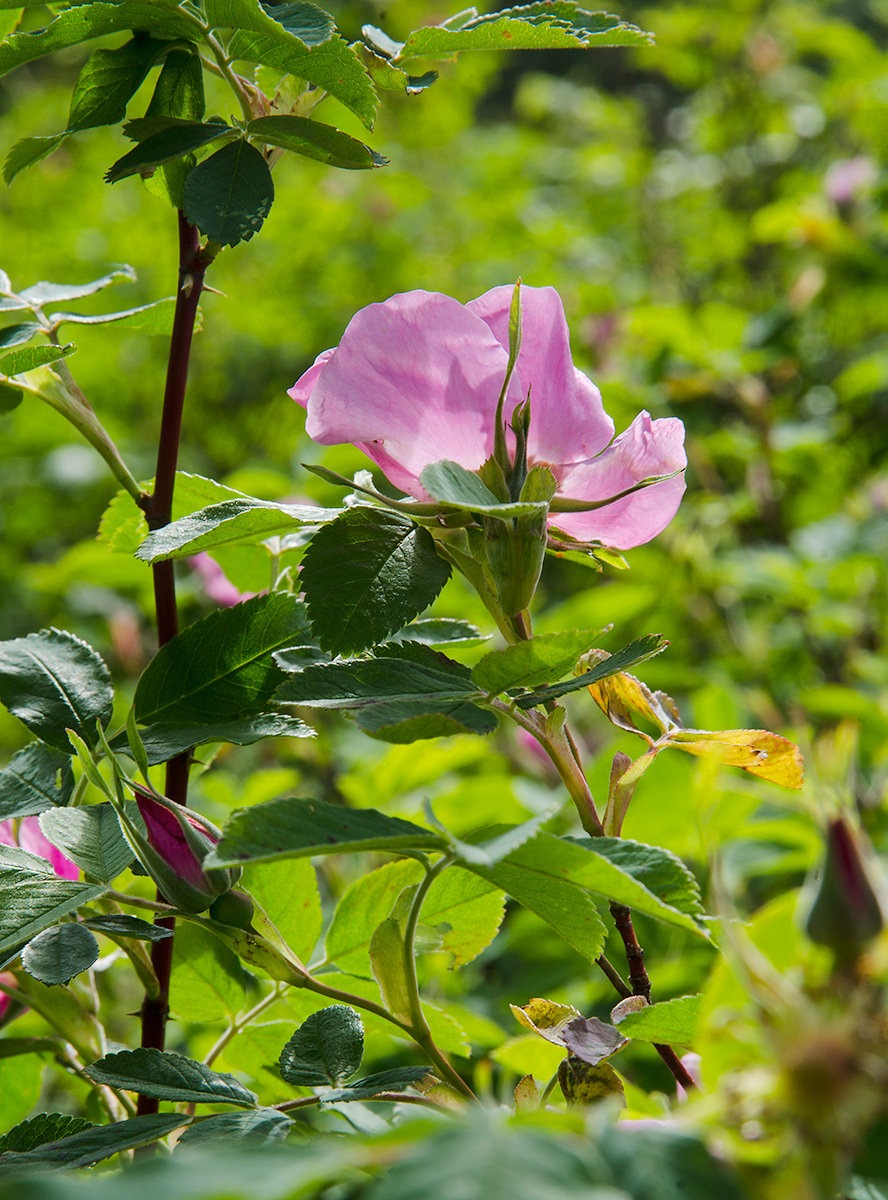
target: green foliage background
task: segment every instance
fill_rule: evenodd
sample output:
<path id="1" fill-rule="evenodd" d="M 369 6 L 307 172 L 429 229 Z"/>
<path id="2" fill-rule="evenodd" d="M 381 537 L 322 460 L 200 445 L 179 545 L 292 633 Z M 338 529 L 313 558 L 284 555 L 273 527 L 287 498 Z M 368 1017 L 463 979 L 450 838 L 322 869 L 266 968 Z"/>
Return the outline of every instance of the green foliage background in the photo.
<path id="1" fill-rule="evenodd" d="M 204 296 L 180 465 L 256 494 L 335 500 L 336 493 L 298 465 L 319 460 L 342 472 L 365 465 L 356 450 L 313 447 L 286 389 L 363 305 L 418 286 L 468 299 L 499 283 L 555 284 L 565 300 L 577 362 L 599 385 L 619 431 L 641 410 L 682 417 L 688 429 L 689 489 L 677 519 L 657 542 L 629 554 L 629 573 L 549 563 L 539 596 L 536 630 L 615 625 L 609 650 L 645 632 L 663 632 L 673 646 L 639 674 L 676 697 L 687 723 L 704 727 L 765 726 L 807 742 L 846 717 L 860 724 L 858 795 L 877 843 L 882 841 L 888 725 L 888 588 L 888 366 L 885 192 L 888 8 L 883 0 L 730 0 L 714 5 L 624 3 L 620 14 L 658 35 L 652 49 L 466 56 L 421 96 L 389 96 L 369 143 L 392 160 L 381 172 L 338 172 L 287 156 L 276 171 L 277 202 L 259 236 L 216 260 L 208 280 L 228 296 Z M 113 491 L 100 461 L 53 411 L 28 402 L 0 420 L 0 638 L 60 623 L 96 644 L 119 677 L 134 679 L 152 651 L 149 568 L 96 542 L 97 523 Z M 292 789 L 412 817 L 429 795 L 440 818 L 458 832 L 488 821 L 517 820 L 545 806 L 557 788 L 523 746 L 456 740 L 384 749 L 332 717 L 317 740 L 226 752 L 199 778 L 198 803 L 212 815 Z M 175 288 L 175 220 L 135 179 L 107 187 L 100 175 L 127 147 L 117 132 L 74 134 L 63 148 L 0 195 L 0 263 L 18 287 L 43 279 L 84 282 L 128 261 L 140 278 L 94 298 L 94 311 L 146 303 Z M 661 759 L 639 788 L 625 833 L 670 848 L 701 868 L 717 846 L 740 903 L 751 909 L 799 883 L 817 854 L 818 759 L 803 801 L 778 790 L 680 757 Z M 514 912 L 487 963 L 437 984 L 445 1006 L 474 991 L 477 1046 L 496 1045 L 489 1021 L 514 1034 L 505 1002 L 545 993 L 606 1011 L 604 985 L 583 980 L 580 962 L 527 912 Z M 166 354 L 165 340 L 110 328 L 77 330 L 72 371 L 139 477 L 151 477 Z M 0 82 L 2 149 L 22 136 L 60 129 L 82 51 L 23 68 Z M 659 998 L 699 990 L 712 959 L 711 951 L 644 925 Z M 380 14 L 370 2 L 336 11 L 350 36 L 367 20 L 396 35 L 449 12 L 407 0 Z M 641 751 L 627 735 L 613 737 L 589 701 L 577 703 L 579 725 L 597 758 L 592 782 L 602 795 L 613 750 Z M 256 591 L 265 584 L 259 557 L 219 558 L 238 587 Z M 451 583 L 435 611 L 484 620 L 475 600 Z M 833 198 L 845 162 L 867 161 L 870 174 L 845 201 Z M 183 572 L 183 594 L 193 616 L 210 605 L 196 572 Z M 3 757 L 21 744 L 21 726 L 0 715 Z M 652 1055 L 638 1064 L 639 1079 L 668 1085 Z M 186 1024 L 194 1054 L 212 1043 L 208 1028 Z M 334 896 L 349 882 L 330 863 L 324 884 Z M 361 137 L 355 120 L 339 110 L 335 123 Z M 242 1054 L 262 1055 L 261 1035 Z M 129 108 L 138 114 L 151 82 Z"/>

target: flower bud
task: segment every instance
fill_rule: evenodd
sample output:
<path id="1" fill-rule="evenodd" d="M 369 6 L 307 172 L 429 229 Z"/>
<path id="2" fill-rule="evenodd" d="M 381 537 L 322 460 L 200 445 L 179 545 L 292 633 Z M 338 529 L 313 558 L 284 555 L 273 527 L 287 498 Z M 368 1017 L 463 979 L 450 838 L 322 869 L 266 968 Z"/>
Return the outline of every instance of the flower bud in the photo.
<path id="1" fill-rule="evenodd" d="M 130 784 L 136 794 L 137 803 L 147 831 L 147 839 L 123 811 L 118 811 L 126 836 L 141 863 L 168 902 L 187 912 L 197 913 L 207 910 L 216 898 L 229 891 L 241 874 L 241 868 L 221 868 L 203 869 L 203 861 L 220 840 L 222 832 L 205 818 L 136 784 Z"/>
<path id="2" fill-rule="evenodd" d="M 829 822 L 826 834 L 826 853 L 818 884 L 817 892 L 805 922 L 805 930 L 812 941 L 828 946 L 841 964 L 852 964 L 884 927 L 884 918 L 879 900 L 870 875 L 870 868 L 844 815 Z"/>

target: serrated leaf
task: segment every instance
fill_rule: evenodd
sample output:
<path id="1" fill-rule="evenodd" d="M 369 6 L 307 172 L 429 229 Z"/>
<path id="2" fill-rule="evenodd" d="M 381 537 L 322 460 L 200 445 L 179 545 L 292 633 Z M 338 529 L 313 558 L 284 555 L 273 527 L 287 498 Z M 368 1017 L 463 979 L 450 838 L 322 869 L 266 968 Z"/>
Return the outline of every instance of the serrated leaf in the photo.
<path id="1" fill-rule="evenodd" d="M 332 1091 L 321 1093 L 323 1103 L 350 1102 L 367 1099 L 386 1091 L 399 1090 L 416 1083 L 431 1074 L 428 1067 L 404 1066 L 383 1071 L 359 1080 Z"/>
<path id="2" fill-rule="evenodd" d="M 370 974 L 369 946 L 373 933 L 380 923 L 390 915 L 395 902 L 404 888 L 420 881 L 424 873 L 421 863 L 411 859 L 402 859 L 388 863 L 359 877 L 346 890 L 338 902 L 325 941 L 326 957 L 343 971 L 354 974 Z"/>
<path id="3" fill-rule="evenodd" d="M 140 36 L 115 49 L 100 49 L 93 52 L 82 68 L 73 92 L 67 128 L 68 132 L 115 124 L 124 119 L 128 102 L 139 88 L 159 55 L 169 46 L 167 42 L 144 36 Z"/>
<path id="4" fill-rule="evenodd" d="M 148 534 L 147 518 L 127 491 L 119 491 L 110 502 L 102 516 L 99 529 L 98 540 L 107 544 L 110 550 L 133 554 Z M 243 494 L 216 482 L 198 475 L 177 471 L 173 496 L 173 523 L 181 518 L 213 504 L 230 499 L 244 499 Z M 153 486 L 153 481 L 142 484 L 147 490 Z"/>
<path id="5" fill-rule="evenodd" d="M 296 1030 L 281 1052 L 279 1063 L 282 1078 L 291 1085 L 312 1087 L 330 1084 L 336 1087 L 359 1069 L 363 1054 L 363 1026 L 359 1015 L 353 1008 L 343 1005 L 332 1005 L 313 1014 Z"/>
<path id="6" fill-rule="evenodd" d="M 198 122 L 203 117 L 205 107 L 202 64 L 197 50 L 175 48 L 167 53 L 150 102 L 146 111 L 146 116 L 166 116 Z"/>
<path id="7" fill-rule="evenodd" d="M 34 634 L 0 643 L 0 701 L 41 740 L 66 753 L 74 753 L 65 730 L 72 727 L 90 746 L 96 745 L 96 721 L 106 725 L 111 720 L 113 695 L 110 673 L 100 656 L 86 643 L 69 633 L 50 628 Z"/>
<path id="8" fill-rule="evenodd" d="M 477 645 L 489 640 L 491 635 L 482 633 L 478 626 L 466 621 L 447 618 L 424 618 L 412 622 L 392 636 L 389 641 L 400 644 L 411 641 L 437 648 L 448 646 L 464 646 Z"/>
<path id="9" fill-rule="evenodd" d="M 184 1019 L 201 1022 L 231 1018 L 243 1007 L 249 978 L 238 956 L 214 934 L 200 926 L 189 923 L 177 928 L 173 954 L 173 965 L 170 993 L 171 1012 Z"/>
<path id="10" fill-rule="evenodd" d="M 116 938 L 130 938 L 154 942 L 164 940 L 173 936 L 173 930 L 165 927 L 150 923 L 140 918 L 126 914 L 104 914 L 92 916 L 83 916 L 82 923 L 90 930 Z"/>
<path id="11" fill-rule="evenodd" d="M 123 835 L 115 809 L 108 801 L 100 804 L 70 808 L 51 808 L 40 815 L 40 827 L 45 836 L 92 879 L 109 884 L 128 868 L 133 859 L 133 852 Z"/>
<path id="12" fill-rule="evenodd" d="M 69 922 L 45 930 L 32 939 L 23 949 L 21 955 L 22 967 L 30 975 L 48 986 L 67 984 L 73 977 L 92 966 L 99 957 L 99 946 L 91 932 L 76 922 Z"/>
<path id="13" fill-rule="evenodd" d="M 326 524 L 341 515 L 341 510 L 332 510 L 302 505 L 291 505 L 245 498 L 237 498 L 208 506 L 174 521 L 147 537 L 135 553 L 138 558 L 152 564 L 169 559 L 195 555 L 200 552 L 238 544 L 256 544 L 272 536 L 282 536 L 309 526 Z"/>
<path id="14" fill-rule="evenodd" d="M 505 828 L 494 836 L 478 842 L 467 842 L 449 835 L 452 853 L 462 862 L 493 866 L 536 835 L 542 825 L 551 819 L 558 807 L 554 807 L 537 815 L 518 825 Z"/>
<path id="15" fill-rule="evenodd" d="M 367 169 L 386 165 L 387 160 L 364 144 L 335 128 L 313 120 L 293 115 L 272 115 L 255 119 L 246 126 L 247 135 L 264 143 L 280 147 L 335 167 L 347 169 Z"/>
<path id="16" fill-rule="evenodd" d="M 34 322 L 26 322 L 14 324 L 0 328 L 0 349 L 7 349 L 19 345 L 25 344 L 42 331 L 42 326 Z"/>
<path id="17" fill-rule="evenodd" d="M 624 671 L 626 667 L 642 662 L 660 653 L 668 647 L 669 643 L 660 635 L 650 634 L 637 639 L 597 664 L 593 669 L 563 683 L 540 689 L 528 695 L 518 697 L 515 702 L 520 708 L 525 709 L 583 688 L 592 686 L 601 680 Z"/>
<path id="18" fill-rule="evenodd" d="M 568 842 L 572 842 L 606 858 L 640 883 L 663 902 L 694 917 L 701 916 L 704 911 L 699 885 L 692 872 L 676 855 L 662 847 L 652 846 L 625 838 L 564 838 Z"/>
<path id="19" fill-rule="evenodd" d="M 366 850 L 442 849 L 446 845 L 440 836 L 419 826 L 371 809 L 349 809 L 314 800 L 283 797 L 266 803 L 235 811 L 224 828 L 222 840 L 204 861 L 205 867 L 234 866 L 249 862 Z"/>
<path id="20" fill-rule="evenodd" d="M 95 1082 L 159 1099 L 181 1103 L 217 1103 L 253 1108 L 257 1102 L 256 1095 L 229 1074 L 215 1072 L 204 1065 L 181 1055 L 149 1048 L 140 1048 L 107 1055 L 85 1068 L 85 1073 Z"/>
<path id="21" fill-rule="evenodd" d="M 601 636 L 602 630 L 570 630 L 558 633 L 537 635 L 530 639 L 490 653 L 480 660 L 472 670 L 472 679 L 482 690 L 495 694 L 512 687 L 536 687 L 549 681 L 559 679 L 573 669 L 579 657 L 590 649 Z"/>
<path id="22" fill-rule="evenodd" d="M 36 1116 L 15 1126 L 0 1138 L 0 1152 L 15 1151 L 20 1153 L 69 1136 L 85 1129 L 94 1128 L 93 1124 L 84 1118 L 66 1114 L 54 1113 L 41 1113 Z"/>
<path id="23" fill-rule="evenodd" d="M 450 566 L 438 556 L 432 535 L 406 518 L 385 510 L 356 506 L 316 533 L 303 559 L 301 578 L 313 631 L 322 647 L 338 654 L 361 650 L 380 641 L 403 626 L 436 599 L 450 575 Z"/>
<path id="24" fill-rule="evenodd" d="M 0 1155 L 0 1176 L 53 1169 L 72 1169 L 91 1165 L 119 1153 L 153 1143 L 192 1121 L 188 1114 L 165 1113 L 139 1116 L 111 1124 L 90 1127 L 56 1141 L 50 1142 L 24 1153 L 7 1152 Z"/>
<path id="25" fill-rule="evenodd" d="M 263 32 L 238 25 L 227 49 L 231 58 L 258 62 L 291 74 L 327 91 L 358 117 L 367 128 L 372 128 L 377 114 L 378 98 L 371 79 L 361 61 L 358 50 L 337 34 L 318 45 L 300 47 L 299 40 L 273 21 Z"/>
<path id="26" fill-rule="evenodd" d="M 156 167 L 181 157 L 235 133 L 231 126 L 220 122 L 171 122 L 168 127 L 147 137 L 110 167 L 105 176 L 106 182 L 115 183 L 131 175 L 152 170 Z"/>
<path id="27" fill-rule="evenodd" d="M 61 753 L 37 741 L 17 753 L 5 768 L 0 771 L 0 821 L 37 814 L 47 809 L 68 804 L 74 788 L 74 776 L 70 754 Z"/>
<path id="28" fill-rule="evenodd" d="M 83 285 L 58 284 L 44 281 L 39 282 L 21 291 L 21 297 L 36 306 L 44 306 L 51 303 L 67 302 L 84 298 L 94 294 L 119 280 L 135 281 L 136 274 L 132 267 L 122 263 L 116 269 L 97 279 Z"/>
<path id="29" fill-rule="evenodd" d="M 192 39 L 198 34 L 199 26 L 183 9 L 170 5 L 156 5 L 147 0 L 119 0 L 115 3 L 100 0 L 94 3 L 81 4 L 62 11 L 45 29 L 12 34 L 0 46 L 0 75 L 18 66 L 53 52 L 114 32 L 146 29 L 166 37 Z"/>
<path id="30" fill-rule="evenodd" d="M 657 1003 L 627 1014 L 619 1022 L 620 1031 L 630 1038 L 661 1044 L 676 1044 L 690 1048 L 695 1045 L 701 996 L 693 995 Z"/>
<path id="31" fill-rule="evenodd" d="M 26 347 L 5 353 L 0 358 L 0 376 L 7 378 L 23 375 L 37 368 L 66 357 L 73 353 L 76 347 L 70 343 L 63 346 L 59 346 L 50 344 Z"/>
<path id="32" fill-rule="evenodd" d="M 154 302 L 129 309 L 108 313 L 89 315 L 59 311 L 49 314 L 49 318 L 55 327 L 68 323 L 84 325 L 96 325 L 121 322 L 125 322 L 129 328 L 146 332 L 167 333 L 172 321 L 172 311 L 175 305 L 175 298 L 165 298 Z"/>
<path id="33" fill-rule="evenodd" d="M 185 751 L 206 743 L 224 742 L 236 745 L 249 745 L 269 737 L 314 737 L 316 732 L 296 717 L 281 712 L 269 711 L 257 715 L 213 724 L 182 724 L 176 721 L 155 723 L 139 730 L 150 766 L 163 763 Z M 119 735 L 110 743 L 113 750 L 120 753 L 129 753 L 125 736 Z"/>
<path id="34" fill-rule="evenodd" d="M 183 1133 L 178 1144 L 191 1146 L 219 1141 L 235 1141 L 263 1145 L 282 1141 L 294 1122 L 283 1113 L 271 1108 L 261 1108 L 254 1111 L 226 1112 L 197 1120 Z"/>
<path id="35" fill-rule="evenodd" d="M 456 969 L 475 959 L 495 938 L 504 915 L 504 897 L 502 891 L 467 871 L 454 866 L 438 875 L 428 892 L 422 908 L 421 919 L 424 924 L 435 927 L 450 926 L 442 931 L 441 949 L 453 955 L 452 968 Z"/>
<path id="36" fill-rule="evenodd" d="M 293 596 L 277 593 L 266 596 L 258 596 L 228 609 L 215 611 L 192 625 L 161 648 L 140 679 L 134 698 L 134 712 L 140 724 L 180 722 L 206 725 L 232 722 L 261 712 L 285 675 L 273 661 L 273 652 L 304 641 L 306 630 L 303 608 Z"/>
<path id="37" fill-rule="evenodd" d="M 4 863 L 0 868 L 0 955 L 29 940 L 41 931 L 53 925 L 82 905 L 91 902 L 104 894 L 106 888 L 58 878 L 22 867 L 8 866 Z M 48 870 L 52 870 L 44 860 L 40 860 Z"/>
<path id="38" fill-rule="evenodd" d="M 226 246 L 233 246 L 244 240 L 249 240 L 262 225 L 273 203 L 274 187 L 270 168 L 261 152 L 243 138 L 226 144 L 188 173 L 184 189 L 184 210 L 188 220 L 197 226 L 210 239 Z"/>
<path id="39" fill-rule="evenodd" d="M 300 961 L 308 961 L 320 936 L 323 920 L 316 873 L 309 858 L 253 863 L 245 869 L 241 885 L 259 906 L 285 943 Z"/>

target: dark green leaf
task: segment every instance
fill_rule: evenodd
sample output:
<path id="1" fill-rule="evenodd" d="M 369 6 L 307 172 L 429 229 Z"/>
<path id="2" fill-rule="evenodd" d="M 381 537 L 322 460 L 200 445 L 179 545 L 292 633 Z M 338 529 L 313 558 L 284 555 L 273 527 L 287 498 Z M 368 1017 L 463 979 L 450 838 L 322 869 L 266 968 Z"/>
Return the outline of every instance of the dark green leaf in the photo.
<path id="1" fill-rule="evenodd" d="M 356 716 L 357 723 L 368 733 L 381 740 L 395 744 L 408 744 L 418 740 L 468 733 L 483 735 L 491 734 L 497 728 L 497 719 L 494 714 L 473 704 L 455 700 L 394 700 L 368 706 L 359 710 Z"/>
<path id="2" fill-rule="evenodd" d="M 139 141 L 138 145 L 114 163 L 104 177 L 107 182 L 114 183 L 130 175 L 149 172 L 161 164 L 171 161 L 236 132 L 229 126 L 220 122 L 177 122 Z M 217 180 L 217 185 L 222 186 L 222 180 Z M 123 131 L 129 132 L 129 124 Z"/>
<path id="3" fill-rule="evenodd" d="M 286 0 L 282 3 L 261 3 L 264 12 L 307 45 L 312 46 L 321 44 L 333 36 L 335 29 L 335 22 L 330 14 L 317 6 L 304 0 Z"/>
<path id="4" fill-rule="evenodd" d="M 238 544 L 256 544 L 272 536 L 281 536 L 309 526 L 324 524 L 339 516 L 341 511 L 301 505 L 290 505 L 245 498 L 228 500 L 202 509 L 177 520 L 150 535 L 137 550 L 137 557 L 151 564 L 168 559 L 194 555 L 202 551 Z"/>
<path id="5" fill-rule="evenodd" d="M 10 325 L 0 328 L 0 349 L 4 349 L 25 344 L 42 331 L 42 326 L 34 322 L 28 322 Z"/>
<path id="6" fill-rule="evenodd" d="M 83 917 L 83 925 L 96 932 L 117 938 L 132 938 L 154 942 L 173 937 L 173 930 L 150 923 L 137 917 L 125 914 L 109 914 Z"/>
<path id="7" fill-rule="evenodd" d="M 691 1048 L 695 1044 L 701 996 L 685 996 L 645 1007 L 635 1012 L 627 1013 L 619 1022 L 620 1031 L 631 1038 L 662 1044 L 677 1044 Z"/>
<path id="8" fill-rule="evenodd" d="M 291 74 L 327 91 L 362 120 L 366 128 L 372 128 L 378 108 L 378 98 L 371 79 L 361 61 L 357 50 L 337 34 L 317 46 L 306 47 L 274 21 L 269 20 L 270 28 L 262 32 L 238 26 L 229 44 L 228 53 L 232 58 L 255 61 Z"/>
<path id="9" fill-rule="evenodd" d="M 249 240 L 261 226 L 271 207 L 274 197 L 274 187 L 270 169 L 263 155 L 245 139 L 239 139 L 224 146 L 192 170 L 185 181 L 184 206 L 187 218 L 212 240 L 232 247 L 243 240 Z"/>
<path id="10" fill-rule="evenodd" d="M 7 1057 L 16 1057 L 29 1054 L 48 1054 L 57 1055 L 59 1050 L 59 1040 L 51 1038 L 29 1037 L 14 1038 L 4 1036 L 0 1041 L 0 1058 Z M 1 965 L 6 966 L 19 956 L 14 955 Z"/>
<path id="11" fill-rule="evenodd" d="M 282 1050 L 279 1063 L 282 1078 L 291 1085 L 312 1087 L 330 1084 L 336 1087 L 359 1069 L 363 1055 L 363 1026 L 359 1015 L 353 1008 L 343 1005 L 332 1005 L 313 1014 L 298 1028 Z"/>
<path id="12" fill-rule="evenodd" d="M 442 849 L 445 844 L 440 835 L 403 820 L 385 815 L 373 809 L 349 809 L 314 800 L 284 797 L 245 809 L 236 810 L 225 827 L 222 840 L 205 861 L 205 866 L 236 865 L 253 861 L 369 850 L 400 851 L 411 849 Z"/>
<path id="13" fill-rule="evenodd" d="M 136 272 L 128 265 L 124 264 L 102 277 L 83 285 L 68 285 L 41 281 L 27 288 L 21 293 L 21 297 L 34 306 L 45 306 L 49 304 L 78 300 L 94 294 L 121 279 L 132 281 L 136 280 Z"/>
<path id="14" fill-rule="evenodd" d="M 593 669 L 566 682 L 537 690 L 530 695 L 519 697 L 516 701 L 519 708 L 526 709 L 588 686 L 612 675 L 621 672 L 662 652 L 669 644 L 662 636 L 650 634 L 637 639 L 601 662 Z"/>
<path id="15" fill-rule="evenodd" d="M 740 1200 L 748 1193 L 741 1189 L 726 1164 L 712 1157 L 699 1138 L 674 1127 L 629 1122 L 607 1126 L 603 1130 L 597 1147 L 622 1187 L 632 1196 L 650 1200 Z"/>
<path id="16" fill-rule="evenodd" d="M 178 722 L 206 725 L 234 722 L 263 710 L 276 687 L 286 677 L 272 659 L 273 652 L 298 643 L 306 637 L 304 608 L 293 596 L 278 593 L 267 596 L 258 596 L 239 605 L 209 614 L 162 647 L 142 676 L 135 692 L 134 707 L 137 720 L 143 724 Z"/>
<path id="17" fill-rule="evenodd" d="M 192 1146 L 203 1143 L 221 1141 L 246 1141 L 262 1145 L 277 1142 L 283 1139 L 293 1124 L 292 1119 L 274 1109 L 266 1108 L 253 1111 L 227 1112 L 197 1120 L 185 1131 L 177 1144 Z"/>
<path id="18" fill-rule="evenodd" d="M 212 1071 L 202 1064 L 178 1054 L 146 1048 L 107 1055 L 85 1068 L 85 1072 L 95 1082 L 159 1099 L 181 1103 L 219 1103 L 251 1108 L 256 1106 L 257 1097 L 231 1075 Z"/>
<path id="19" fill-rule="evenodd" d="M 248 745 L 268 737 L 315 737 L 315 731 L 294 716 L 277 712 L 264 712 L 257 715 L 213 724 L 181 724 L 176 721 L 153 724 L 139 731 L 150 765 L 163 763 L 183 752 L 205 743 L 222 742 L 238 745 Z M 128 754 L 125 736 L 120 736 L 112 742 L 112 750 Z"/>
<path id="20" fill-rule="evenodd" d="M 92 1123 L 81 1117 L 57 1113 L 41 1113 L 36 1116 L 17 1125 L 0 1138 L 0 1152 L 12 1151 L 24 1152 L 53 1141 L 56 1141 L 88 1128 L 93 1128 Z"/>
<path id="21" fill-rule="evenodd" d="M 389 511 L 358 506 L 351 509 L 316 534 L 303 559 L 301 578 L 313 630 L 322 647 L 338 654 L 358 650 L 382 641 L 432 603 L 450 576 L 450 566 L 438 556 L 432 535 L 407 519 Z"/>
<path id="22" fill-rule="evenodd" d="M 0 355 L 0 376 L 10 377 L 23 374 L 36 368 L 58 360 L 67 356 L 74 352 L 75 348 L 73 344 L 62 346 L 47 344 L 38 346 L 29 346 Z"/>
<path id="23" fill-rule="evenodd" d="M 539 635 L 501 650 L 492 652 L 480 660 L 472 671 L 472 679 L 482 690 L 495 694 L 515 686 L 536 687 L 550 680 L 556 680 L 572 670 L 580 656 L 592 648 L 601 635 L 601 630 L 569 630 L 564 632 Z"/>
<path id="24" fill-rule="evenodd" d="M 165 1113 L 139 1116 L 111 1124 L 90 1127 L 56 1141 L 47 1143 L 25 1153 L 8 1152 L 0 1155 L 0 1176 L 53 1169 L 72 1169 L 91 1165 L 121 1152 L 150 1144 L 191 1122 L 192 1118 L 185 1114 Z"/>
<path id="25" fill-rule="evenodd" d="M 114 32 L 144 29 L 172 38 L 183 37 L 187 39 L 195 37 L 199 31 L 198 23 L 181 8 L 168 4 L 155 4 L 147 0 L 119 0 L 115 3 L 98 0 L 98 2 L 77 5 L 63 11 L 43 30 L 11 34 L 0 46 L 0 75 L 18 66 L 41 57 L 46 54 Z"/>
<path id="26" fill-rule="evenodd" d="M 606 858 L 635 879 L 663 902 L 695 917 L 702 915 L 704 911 L 699 885 L 692 872 L 676 855 L 662 847 L 651 846 L 628 839 L 618 838 L 564 838 Z"/>
<path id="27" fill-rule="evenodd" d="M 16 754 L 10 762 L 0 773 L 0 821 L 36 814 L 53 807 L 68 805 L 74 786 L 74 775 L 70 755 L 61 753 L 37 741 L 27 746 Z"/>
<path id="28" fill-rule="evenodd" d="M 390 641 L 398 643 L 413 641 L 436 648 L 455 645 L 464 646 L 480 644 L 491 639 L 489 634 L 483 634 L 479 628 L 470 622 L 447 618 L 424 618 L 410 623 L 391 637 Z"/>
<path id="29" fill-rule="evenodd" d="M 377 1095 L 381 1092 L 396 1091 L 418 1082 L 429 1075 L 429 1068 L 421 1066 L 405 1066 L 380 1072 L 331 1091 L 322 1093 L 321 1097 L 324 1103 L 345 1102 L 363 1100 Z"/>
<path id="30" fill-rule="evenodd" d="M 40 816 L 40 828 L 53 845 L 58 847 L 90 877 L 96 881 L 109 884 L 129 866 L 133 859 L 133 852 L 123 835 L 115 809 L 109 802 L 70 808 L 51 808 Z"/>
<path id="31" fill-rule="evenodd" d="M 100 49 L 93 52 L 81 70 L 73 93 L 68 121 L 68 132 L 114 124 L 124 119 L 128 102 L 139 88 L 160 54 L 168 47 L 169 43 L 141 35 L 115 49 Z"/>
<path id="32" fill-rule="evenodd" d="M 44 160 L 65 140 L 67 134 L 63 132 L 57 134 L 42 136 L 26 137 L 16 142 L 10 150 L 5 161 L 3 173 L 5 182 L 9 185 L 17 174 L 23 170 Z"/>
<path id="33" fill-rule="evenodd" d="M 36 979 L 49 986 L 67 984 L 71 978 L 92 966 L 99 957 L 99 945 L 91 933 L 77 922 L 68 922 L 45 930 L 32 939 L 22 950 L 21 957 L 23 969 Z"/>
<path id="34" fill-rule="evenodd" d="M 105 888 L 57 878 L 54 874 L 45 874 L 26 868 L 7 865 L 11 857 L 4 852 L 0 873 L 0 954 L 24 943 L 41 931 L 53 925 L 80 906 L 96 899 L 104 894 Z M 53 870 L 45 860 L 39 860 L 49 873 Z"/>
<path id="35" fill-rule="evenodd" d="M 106 725 L 111 719 L 113 694 L 110 675 L 104 662 L 91 647 L 71 634 L 53 628 L 0 644 L 0 701 L 43 741 L 67 753 L 74 753 L 65 731 L 71 727 L 91 746 L 96 744 L 96 721 Z"/>
<path id="36" fill-rule="evenodd" d="M 23 398 L 23 393 L 19 390 L 4 383 L 0 382 L 0 413 L 7 413 L 13 411 L 21 402 Z"/>
<path id="37" fill-rule="evenodd" d="M 203 72 L 199 55 L 193 51 L 176 48 L 167 53 L 145 116 L 164 116 L 193 121 L 201 121 L 205 110 Z"/>
<path id="38" fill-rule="evenodd" d="M 255 119 L 248 124 L 246 131 L 248 135 L 266 144 L 278 146 L 336 167 L 348 169 L 365 169 L 386 165 L 388 160 L 357 140 L 333 127 L 308 119 L 293 115 L 273 115 Z"/>

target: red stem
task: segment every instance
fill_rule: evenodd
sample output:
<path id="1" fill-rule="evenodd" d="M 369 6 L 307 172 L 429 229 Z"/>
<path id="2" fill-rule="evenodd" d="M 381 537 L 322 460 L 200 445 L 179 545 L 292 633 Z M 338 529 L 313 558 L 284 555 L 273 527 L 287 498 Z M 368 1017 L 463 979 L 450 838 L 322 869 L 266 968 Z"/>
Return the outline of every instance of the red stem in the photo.
<path id="1" fill-rule="evenodd" d="M 181 211 L 178 215 L 179 239 L 179 280 L 170 346 L 153 494 L 145 497 L 143 505 L 151 531 L 170 523 L 190 353 L 197 310 L 208 260 L 201 252 L 198 229 L 189 223 Z M 168 938 L 151 945 L 151 960 L 161 990 L 156 998 L 145 995 L 142 1007 L 142 1046 L 163 1050 L 169 1006 L 169 988 L 174 938 Z M 179 631 L 173 563 L 168 561 L 153 566 L 155 604 L 159 648 L 171 641 Z M 166 763 L 165 790 L 167 797 L 183 805 L 187 803 L 189 755 L 185 752 Z M 139 1096 L 138 1115 L 158 1112 L 159 1102 L 155 1098 Z M 174 919 L 159 916 L 154 923 L 169 929 L 174 928 Z"/>

